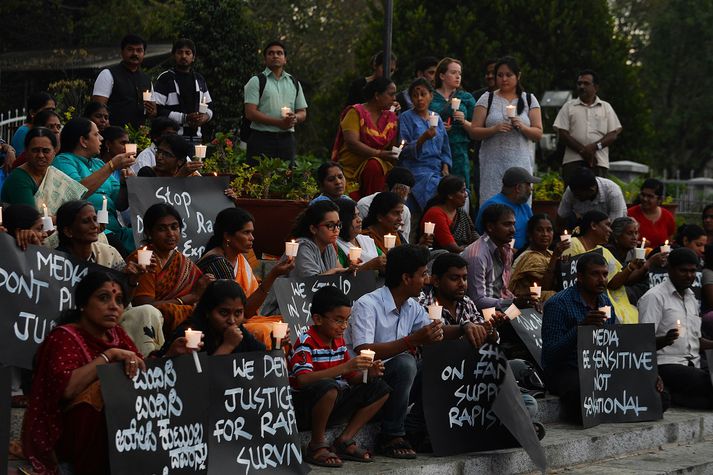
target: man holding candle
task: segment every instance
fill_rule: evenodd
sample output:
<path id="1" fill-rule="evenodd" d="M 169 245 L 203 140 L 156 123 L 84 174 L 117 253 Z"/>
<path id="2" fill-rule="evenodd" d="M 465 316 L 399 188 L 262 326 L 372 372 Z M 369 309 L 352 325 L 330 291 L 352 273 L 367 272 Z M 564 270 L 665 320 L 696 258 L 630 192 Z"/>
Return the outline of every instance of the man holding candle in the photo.
<path id="1" fill-rule="evenodd" d="M 213 112 L 210 107 L 212 100 L 204 77 L 193 70 L 192 66 L 196 57 L 196 48 L 194 43 L 191 39 L 182 38 L 173 43 L 172 54 L 175 65 L 172 69 L 162 72 L 157 78 L 153 96 L 158 108 L 158 116 L 166 116 L 181 124 L 178 134 L 183 136 L 194 144 L 200 144 L 202 135 L 200 127 L 213 118 Z"/>
<path id="2" fill-rule="evenodd" d="M 244 86 L 245 108 L 245 117 L 251 121 L 250 134 L 247 140 L 247 163 L 253 163 L 254 157 L 267 156 L 293 162 L 296 155 L 296 145 L 294 135 L 295 125 L 304 122 L 307 116 L 307 105 L 301 85 L 294 77 L 285 71 L 287 60 L 287 53 L 285 45 L 279 41 L 272 41 L 263 50 L 266 68 L 260 75 L 253 76 Z M 291 111 L 283 115 L 282 107 L 288 107 Z"/>
<path id="3" fill-rule="evenodd" d="M 701 336 L 701 320 L 699 316 L 699 305 L 691 288 L 695 279 L 699 263 L 699 258 L 694 251 L 686 248 L 677 248 L 668 255 L 668 279 L 653 287 L 638 302 L 640 323 L 653 323 L 655 327 L 658 369 L 666 387 L 670 391 L 673 404 L 696 409 L 713 409 L 713 388 L 708 372 L 700 368 L 700 352 L 713 348 L 713 341 Z"/>
<path id="4" fill-rule="evenodd" d="M 107 104 L 111 112 L 111 125 L 122 127 L 128 123 L 137 128 L 144 123 L 146 117 L 156 117 L 156 105 L 149 95 L 146 99 L 143 93 L 151 92 L 152 88 L 150 79 L 141 69 L 147 45 L 145 39 L 133 34 L 128 34 L 121 40 L 121 62 L 117 65 L 102 70 L 95 81 L 91 101 Z"/>

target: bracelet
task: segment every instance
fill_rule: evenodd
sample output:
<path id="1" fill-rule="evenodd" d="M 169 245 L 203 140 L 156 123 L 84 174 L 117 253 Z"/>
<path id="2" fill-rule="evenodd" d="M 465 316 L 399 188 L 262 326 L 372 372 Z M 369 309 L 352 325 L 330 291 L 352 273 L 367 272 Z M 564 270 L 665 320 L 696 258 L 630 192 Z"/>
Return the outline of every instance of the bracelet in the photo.
<path id="1" fill-rule="evenodd" d="M 108 363 L 109 365 L 110 361 L 106 354 L 102 352 L 98 355 L 101 356 L 105 361 L 107 365 Z"/>
<path id="2" fill-rule="evenodd" d="M 181 305 L 185 305 L 184 301 L 179 297 L 176 297 L 176 299 L 179 303 Z"/>
<path id="3" fill-rule="evenodd" d="M 113 162 L 111 159 L 108 163 L 112 171 L 115 171 L 115 165 L 114 167 Z"/>

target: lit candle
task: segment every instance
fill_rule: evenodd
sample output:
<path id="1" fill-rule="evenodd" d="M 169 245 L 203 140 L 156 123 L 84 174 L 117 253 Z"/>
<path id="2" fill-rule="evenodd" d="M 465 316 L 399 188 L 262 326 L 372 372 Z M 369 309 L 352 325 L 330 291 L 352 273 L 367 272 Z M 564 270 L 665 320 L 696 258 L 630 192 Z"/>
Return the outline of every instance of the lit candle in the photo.
<path id="1" fill-rule="evenodd" d="M 646 249 L 642 246 L 643 247 L 638 247 L 634 249 L 635 255 L 635 259 L 640 260 L 644 260 L 646 256 Z"/>
<path id="2" fill-rule="evenodd" d="M 286 336 L 288 328 L 288 324 L 284 322 L 274 322 L 272 325 L 272 334 L 275 339 L 279 342 Z"/>
<path id="3" fill-rule="evenodd" d="M 365 349 L 360 351 L 360 356 L 369 358 L 373 363 L 373 361 L 375 356 L 375 352 L 371 350 L 367 349 Z M 364 370 L 363 373 L 363 383 L 367 383 L 368 374 L 368 370 Z"/>
<path id="4" fill-rule="evenodd" d="M 507 317 L 511 320 L 515 319 L 516 318 L 521 315 L 521 311 L 519 309 L 515 304 L 511 304 L 504 312 Z"/>
<path id="5" fill-rule="evenodd" d="M 430 235 L 434 233 L 435 225 L 435 223 L 431 222 L 425 222 L 424 225 L 424 233 L 428 235 Z"/>
<path id="6" fill-rule="evenodd" d="M 506 106 L 506 116 L 509 118 L 514 118 L 516 115 L 516 106 L 510 104 Z"/>
<path id="7" fill-rule="evenodd" d="M 598 310 L 605 313 L 607 319 L 611 318 L 611 306 L 606 305 L 606 306 L 599 307 L 599 309 Z"/>
<path id="8" fill-rule="evenodd" d="M 669 253 L 671 249 L 671 247 L 669 244 L 669 240 L 666 240 L 664 244 L 664 245 L 661 246 L 661 252 L 664 253 Z"/>
<path id="9" fill-rule="evenodd" d="M 678 331 L 678 335 L 679 337 L 683 336 L 684 330 L 680 320 L 677 320 L 676 323 L 676 330 Z"/>
<path id="10" fill-rule="evenodd" d="M 152 99 L 152 95 L 151 91 L 147 90 L 146 89 L 143 93 L 143 101 L 150 102 Z"/>
<path id="11" fill-rule="evenodd" d="M 189 328 L 185 330 L 186 347 L 190 349 L 197 350 L 199 347 L 200 342 L 204 334 L 200 331 L 194 331 Z M 198 351 L 192 351 L 195 366 L 198 373 L 202 373 L 202 369 L 198 355 Z"/>
<path id="12" fill-rule="evenodd" d="M 427 307 L 429 319 L 430 319 L 435 322 L 436 321 L 440 321 L 442 318 L 442 314 L 443 306 L 439 305 L 437 301 L 433 304 Z"/>
<path id="13" fill-rule="evenodd" d="M 290 107 L 285 106 L 281 108 L 281 117 L 284 118 L 289 116 L 289 115 L 292 111 Z"/>
<path id="14" fill-rule="evenodd" d="M 509 243 L 509 244 L 511 248 L 511 249 L 515 249 L 515 243 L 516 241 L 514 237 Z"/>
<path id="15" fill-rule="evenodd" d="M 494 308 L 486 308 L 481 311 L 486 322 L 491 321 L 494 317 L 496 312 L 496 308 L 492 307 Z"/>
<path id="16" fill-rule="evenodd" d="M 42 204 L 43 210 L 43 214 L 42 221 L 43 231 L 48 232 L 50 232 L 54 230 L 54 225 L 51 218 L 48 214 L 48 210 L 46 204 Z"/>
<path id="17" fill-rule="evenodd" d="M 208 111 L 208 105 L 205 101 L 205 97 L 204 99 L 203 97 L 199 105 L 199 109 L 198 112 L 202 114 L 206 114 Z"/>
<path id="18" fill-rule="evenodd" d="M 146 246 L 145 246 L 137 251 L 137 257 L 138 265 L 143 266 L 149 266 L 151 262 L 151 259 L 153 251 L 152 250 L 148 250 Z"/>
<path id="19" fill-rule="evenodd" d="M 438 125 L 439 116 L 433 112 L 432 111 L 429 115 L 429 126 L 432 127 L 437 127 Z"/>
<path id="20" fill-rule="evenodd" d="M 536 294 L 536 295 L 539 299 L 541 296 L 541 290 L 542 290 L 541 286 L 538 286 L 536 282 L 533 282 L 533 286 L 530 287 L 530 293 L 532 294 Z"/>
<path id="21" fill-rule="evenodd" d="M 3 219 L 3 213 L 1 205 L 0 207 L 0 225 L 2 225 Z"/>
<path id="22" fill-rule="evenodd" d="M 384 247 L 385 247 L 387 251 L 395 247 L 396 240 L 396 236 L 392 234 L 386 234 L 384 237 Z"/>
<path id="23" fill-rule="evenodd" d="M 97 222 L 100 224 L 108 224 L 109 222 L 109 215 L 107 207 L 107 199 L 105 195 L 103 198 L 103 202 L 102 209 L 97 212 Z"/>
<path id="24" fill-rule="evenodd" d="M 645 248 L 646 238 L 644 237 L 642 237 L 642 242 L 641 240 L 640 248 L 643 249 Z"/>
<path id="25" fill-rule="evenodd" d="M 125 153 L 127 154 L 131 154 L 135 155 L 137 151 L 137 144 L 133 143 L 128 143 L 126 144 L 125 145 Z"/>
<path id="26" fill-rule="evenodd" d="M 298 244 L 294 239 L 290 241 L 285 243 L 286 250 L 285 251 L 286 256 L 291 257 L 296 257 L 298 250 L 299 246 L 299 242 Z"/>
<path id="27" fill-rule="evenodd" d="M 451 99 L 451 106 L 454 111 L 457 111 L 459 108 L 461 103 L 461 99 L 455 97 Z"/>
<path id="28" fill-rule="evenodd" d="M 571 238 L 571 235 L 569 235 L 566 229 L 565 229 L 563 234 L 560 236 L 560 240 L 570 242 Z"/>
<path id="29" fill-rule="evenodd" d="M 359 247 L 353 246 L 349 248 L 349 260 L 354 264 L 358 263 L 360 257 L 363 250 Z"/>
<path id="30" fill-rule="evenodd" d="M 195 152 L 195 157 L 200 159 L 204 159 L 206 156 L 207 146 L 205 145 L 196 145 L 194 146 Z"/>

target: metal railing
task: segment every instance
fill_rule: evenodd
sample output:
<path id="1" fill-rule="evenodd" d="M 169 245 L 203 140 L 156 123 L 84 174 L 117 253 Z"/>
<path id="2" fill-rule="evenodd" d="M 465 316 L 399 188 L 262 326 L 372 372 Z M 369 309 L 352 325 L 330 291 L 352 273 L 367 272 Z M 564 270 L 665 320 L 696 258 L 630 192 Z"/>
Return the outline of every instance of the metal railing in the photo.
<path id="1" fill-rule="evenodd" d="M 0 113 L 0 137 L 7 142 L 10 143 L 12 137 L 17 129 L 24 123 L 26 116 L 26 108 L 21 108 L 23 109 L 8 110 L 7 113 Z"/>

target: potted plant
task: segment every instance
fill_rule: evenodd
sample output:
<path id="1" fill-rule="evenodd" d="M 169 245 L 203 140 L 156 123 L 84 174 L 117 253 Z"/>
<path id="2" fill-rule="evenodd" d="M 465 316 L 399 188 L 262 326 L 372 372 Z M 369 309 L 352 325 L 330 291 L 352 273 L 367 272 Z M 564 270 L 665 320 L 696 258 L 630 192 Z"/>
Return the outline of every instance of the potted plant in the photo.
<path id="1" fill-rule="evenodd" d="M 204 165 L 201 172 L 202 174 L 229 175 L 236 175 L 245 159 L 245 151 L 239 148 L 234 147 L 234 143 L 231 137 L 228 133 L 218 132 L 215 135 L 209 146 L 211 152 L 204 161 Z"/>
<path id="2" fill-rule="evenodd" d="M 557 211 L 563 194 L 565 190 L 564 182 L 559 174 L 555 172 L 549 172 L 542 176 L 542 181 L 534 185 L 533 198 L 532 204 L 533 214 L 546 214 L 553 219 L 557 216 Z"/>

